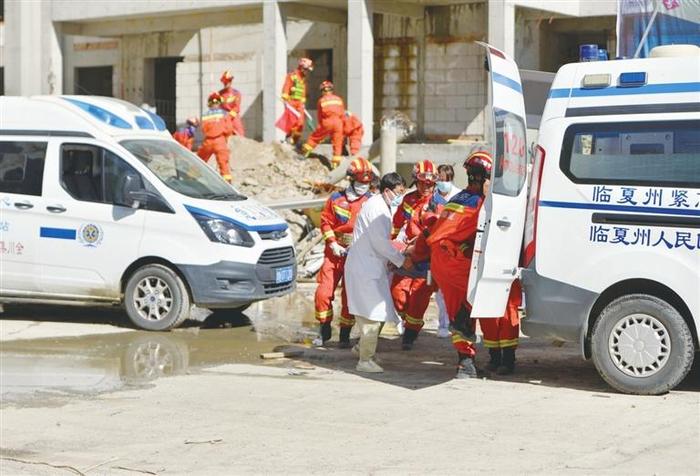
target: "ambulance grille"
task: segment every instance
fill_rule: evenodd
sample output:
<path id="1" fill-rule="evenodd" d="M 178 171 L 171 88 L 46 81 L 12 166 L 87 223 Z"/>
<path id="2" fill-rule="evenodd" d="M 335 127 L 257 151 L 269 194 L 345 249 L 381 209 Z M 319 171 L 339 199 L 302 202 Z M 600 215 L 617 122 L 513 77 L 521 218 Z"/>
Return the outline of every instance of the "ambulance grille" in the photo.
<path id="1" fill-rule="evenodd" d="M 258 264 L 271 265 L 288 263 L 294 259 L 294 247 L 285 247 L 283 248 L 279 248 L 269 249 L 263 252 L 261 256 L 258 261 Z"/>
<path id="2" fill-rule="evenodd" d="M 293 288 L 294 282 L 287 282 L 289 283 L 271 284 L 263 284 L 264 292 L 267 295 L 276 294 L 286 292 Z"/>

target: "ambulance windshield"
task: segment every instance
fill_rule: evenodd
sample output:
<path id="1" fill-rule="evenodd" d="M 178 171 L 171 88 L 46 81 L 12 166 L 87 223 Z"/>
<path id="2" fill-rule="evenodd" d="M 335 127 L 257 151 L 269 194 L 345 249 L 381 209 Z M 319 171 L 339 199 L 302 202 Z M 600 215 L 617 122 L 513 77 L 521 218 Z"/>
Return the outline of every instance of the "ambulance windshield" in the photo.
<path id="1" fill-rule="evenodd" d="M 237 192 L 232 186 L 225 182 L 217 172 L 212 169 L 193 154 L 174 142 L 163 140 L 140 139 L 138 140 L 126 140 L 119 143 L 124 147 L 145 165 L 166 185 L 177 192 L 193 198 L 215 200 L 225 200 L 234 201 L 247 200 L 245 196 Z"/>

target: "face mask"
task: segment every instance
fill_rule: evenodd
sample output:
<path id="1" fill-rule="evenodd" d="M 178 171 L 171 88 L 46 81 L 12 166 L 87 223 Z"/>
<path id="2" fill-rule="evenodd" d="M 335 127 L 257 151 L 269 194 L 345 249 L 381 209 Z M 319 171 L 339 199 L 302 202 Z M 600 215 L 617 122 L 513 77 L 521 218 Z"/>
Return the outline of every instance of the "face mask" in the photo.
<path id="1" fill-rule="evenodd" d="M 361 183 L 357 182 L 353 184 L 353 187 L 357 195 L 361 196 L 365 194 L 369 191 L 369 184 L 367 183 Z"/>
<path id="2" fill-rule="evenodd" d="M 390 203 L 390 207 L 395 208 L 396 208 L 401 204 L 402 198 L 404 196 L 396 194 L 393 191 L 391 192 L 394 196 L 394 198 L 392 199 Z"/>
<path id="3" fill-rule="evenodd" d="M 451 182 L 445 181 L 438 181 L 436 186 L 437 186 L 438 191 L 443 194 L 448 194 L 451 189 Z"/>

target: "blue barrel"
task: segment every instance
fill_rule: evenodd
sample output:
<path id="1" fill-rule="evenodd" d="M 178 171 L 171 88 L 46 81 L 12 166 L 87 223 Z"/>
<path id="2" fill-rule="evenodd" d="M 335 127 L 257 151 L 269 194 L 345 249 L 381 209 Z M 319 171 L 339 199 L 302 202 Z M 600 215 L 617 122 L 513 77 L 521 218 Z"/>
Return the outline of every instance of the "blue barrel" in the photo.
<path id="1" fill-rule="evenodd" d="M 579 46 L 580 58 L 580 62 L 598 61 L 599 56 L 599 52 L 598 45 L 594 44 L 584 44 Z"/>
<path id="2" fill-rule="evenodd" d="M 598 61 L 607 61 L 608 59 L 608 53 L 606 49 L 600 48 L 598 50 Z"/>

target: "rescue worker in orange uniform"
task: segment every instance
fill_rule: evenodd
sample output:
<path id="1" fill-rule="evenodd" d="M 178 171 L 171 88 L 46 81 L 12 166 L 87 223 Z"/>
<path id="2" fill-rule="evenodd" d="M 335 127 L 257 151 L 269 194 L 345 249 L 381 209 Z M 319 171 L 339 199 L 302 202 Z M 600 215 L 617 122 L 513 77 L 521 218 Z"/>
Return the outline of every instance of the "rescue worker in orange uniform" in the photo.
<path id="1" fill-rule="evenodd" d="M 333 150 L 332 164 L 333 168 L 337 167 L 342 160 L 342 151 L 344 139 L 344 127 L 345 107 L 342 98 L 334 94 L 334 84 L 330 81 L 326 80 L 321 83 L 320 87 L 322 94 L 317 103 L 317 112 L 318 124 L 316 128 L 309 137 L 301 150 L 307 158 L 311 152 L 317 145 L 330 136 Z"/>
<path id="2" fill-rule="evenodd" d="M 436 218 L 436 205 L 433 200 L 435 185 L 438 177 L 437 168 L 430 159 L 415 163 L 412 174 L 417 189 L 406 194 L 394 215 L 392 222 L 392 239 L 396 238 L 403 227 L 405 236 L 404 242 L 408 245 L 413 243 L 428 225 L 432 213 L 434 222 Z M 427 281 L 428 262 L 426 256 L 424 260 L 414 261 L 414 270 L 407 274 L 398 270 L 394 276 L 392 283 L 392 295 L 397 312 L 403 317 L 405 330 L 403 334 L 402 346 L 403 350 L 410 350 L 424 324 L 423 318 L 434 289 Z"/>
<path id="3" fill-rule="evenodd" d="M 186 125 L 173 133 L 173 138 L 184 147 L 192 152 L 194 145 L 194 136 L 196 129 L 199 125 L 199 119 L 195 117 L 191 117 L 186 120 Z"/>
<path id="4" fill-rule="evenodd" d="M 355 222 L 362 206 L 369 197 L 369 187 L 373 174 L 372 166 L 366 159 L 358 158 L 352 161 L 346 171 L 351 183 L 344 191 L 333 193 L 326 202 L 321 215 L 321 231 L 326 244 L 323 263 L 317 278 L 318 284 L 315 295 L 315 316 L 321 325 L 321 338 L 324 343 L 332 338 L 331 323 L 333 316 L 332 304 L 335 291 L 343 275 L 347 249 L 351 244 Z M 351 329 L 355 322 L 354 316 L 349 313 L 344 285 L 341 296 L 342 304 L 339 346 L 347 349 L 350 345 L 349 337 Z"/>
<path id="5" fill-rule="evenodd" d="M 229 165 L 230 152 L 228 146 L 227 139 L 232 133 L 231 119 L 227 112 L 221 108 L 221 96 L 216 92 L 212 92 L 208 98 L 208 102 L 209 110 L 202 116 L 201 125 L 205 138 L 197 153 L 200 158 L 207 162 L 213 153 L 215 155 L 220 173 L 223 179 L 230 183 L 232 182 L 232 178 Z"/>
<path id="6" fill-rule="evenodd" d="M 443 294 L 446 308 L 450 322 L 450 330 L 452 334 L 452 343 L 458 354 L 457 378 L 476 378 L 477 372 L 474 363 L 476 338 L 474 321 L 470 317 L 470 306 L 466 299 L 473 247 L 477 231 L 478 214 L 484 198 L 484 188 L 491 176 L 492 162 L 490 155 L 485 152 L 475 152 L 468 157 L 464 164 L 469 180 L 467 188 L 456 195 L 446 204 L 435 224 L 418 239 L 412 254 L 414 260 L 430 255 L 430 266 L 432 277 Z"/>
<path id="7" fill-rule="evenodd" d="M 505 315 L 499 318 L 478 319 L 483 335 L 483 345 L 489 352 L 490 360 L 486 367 L 489 371 L 494 371 L 500 375 L 513 374 L 515 367 L 515 352 L 518 344 L 519 334 L 519 324 L 520 320 L 519 309 L 522 303 L 522 288 L 519 280 L 515 280 L 511 287 Z"/>
<path id="8" fill-rule="evenodd" d="M 287 137 L 290 143 L 294 145 L 299 144 L 303 132 L 305 121 L 306 85 L 306 77 L 313 69 L 313 63 L 311 59 L 307 58 L 299 58 L 297 69 L 291 72 L 286 75 L 282 91 L 282 100 L 299 113 L 297 124 L 292 129 Z"/>
<path id="9" fill-rule="evenodd" d="M 225 70 L 220 79 L 224 87 L 218 92 L 222 99 L 221 107 L 231 116 L 231 119 L 233 134 L 237 135 L 241 137 L 245 137 L 245 131 L 244 126 L 240 117 L 240 112 L 242 97 L 240 91 L 232 87 L 232 82 L 234 78 L 233 74 L 229 70 Z"/>
<path id="10" fill-rule="evenodd" d="M 348 142 L 348 149 L 351 156 L 355 156 L 359 153 L 364 133 L 364 128 L 362 123 L 358 117 L 347 110 L 343 119 L 343 128 L 344 140 Z"/>

